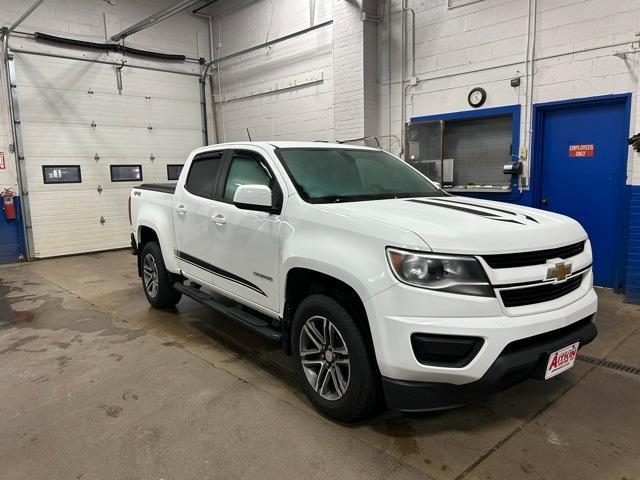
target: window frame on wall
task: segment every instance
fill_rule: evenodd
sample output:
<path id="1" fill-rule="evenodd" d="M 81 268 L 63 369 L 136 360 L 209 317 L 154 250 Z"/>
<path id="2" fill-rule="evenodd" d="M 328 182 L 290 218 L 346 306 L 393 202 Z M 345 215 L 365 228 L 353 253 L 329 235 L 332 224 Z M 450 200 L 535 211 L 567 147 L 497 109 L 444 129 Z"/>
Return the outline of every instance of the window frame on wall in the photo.
<path id="1" fill-rule="evenodd" d="M 183 168 L 184 168 L 184 164 L 168 164 L 166 165 L 167 169 L 167 180 L 172 181 L 176 181 L 178 180 Z M 180 171 L 177 176 L 173 177 L 172 177 L 171 173 L 171 169 L 176 167 L 180 167 Z"/>
<path id="2" fill-rule="evenodd" d="M 42 165 L 43 183 L 48 185 L 63 184 L 73 184 L 82 183 L 81 165 Z M 77 180 L 51 181 L 47 178 L 47 170 L 52 169 L 62 169 L 65 168 L 72 168 L 77 170 Z"/>
<path id="3" fill-rule="evenodd" d="M 141 164 L 109 164 L 110 170 L 110 179 L 112 183 L 129 182 L 134 182 L 143 181 L 143 170 Z M 113 173 L 115 168 L 120 168 L 123 167 L 139 167 L 139 178 L 115 179 Z"/>
<path id="4" fill-rule="evenodd" d="M 474 120 L 511 115 L 511 163 L 519 162 L 520 121 L 520 117 L 521 105 L 509 105 L 498 107 L 469 110 L 454 112 L 412 117 L 406 127 L 407 130 L 413 125 L 430 122 L 442 122 L 445 126 L 447 121 L 464 120 Z M 453 188 L 452 191 L 457 193 L 461 192 L 476 193 L 490 193 L 507 194 L 515 192 L 518 188 L 518 180 L 516 176 L 510 178 L 505 175 L 507 182 L 511 188 L 499 189 L 493 189 L 480 187 L 462 188 Z M 409 132 L 407 131 L 405 135 L 406 142 L 404 150 L 410 154 L 408 144 Z M 440 156 L 444 155 L 444 148 L 441 146 Z"/>
<path id="5" fill-rule="evenodd" d="M 450 9 L 449 10 L 465 6 L 481 2 L 482 0 L 447 0 L 447 9 Z"/>

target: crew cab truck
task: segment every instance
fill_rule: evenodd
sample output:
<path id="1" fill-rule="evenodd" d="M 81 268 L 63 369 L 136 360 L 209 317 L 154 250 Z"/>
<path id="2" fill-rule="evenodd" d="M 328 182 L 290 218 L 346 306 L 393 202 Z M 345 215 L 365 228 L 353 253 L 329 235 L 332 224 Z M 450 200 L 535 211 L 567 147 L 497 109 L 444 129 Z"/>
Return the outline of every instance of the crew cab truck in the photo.
<path id="1" fill-rule="evenodd" d="M 597 298 L 592 286 L 591 249 L 587 234 L 576 221 L 558 214 L 520 206 L 450 195 L 402 160 L 380 150 L 334 143 L 276 142 L 222 143 L 197 149 L 189 155 L 176 185 L 148 184 L 133 188 L 130 198 L 131 238 L 145 295 L 152 306 L 159 308 L 175 306 L 185 294 L 269 339 L 281 343 L 284 351 L 294 356 L 298 379 L 311 403 L 326 416 L 342 421 L 354 421 L 370 415 L 384 401 L 389 408 L 406 411 L 438 410 L 463 405 L 525 379 L 551 377 L 573 366 L 577 350 L 594 339 Z"/>

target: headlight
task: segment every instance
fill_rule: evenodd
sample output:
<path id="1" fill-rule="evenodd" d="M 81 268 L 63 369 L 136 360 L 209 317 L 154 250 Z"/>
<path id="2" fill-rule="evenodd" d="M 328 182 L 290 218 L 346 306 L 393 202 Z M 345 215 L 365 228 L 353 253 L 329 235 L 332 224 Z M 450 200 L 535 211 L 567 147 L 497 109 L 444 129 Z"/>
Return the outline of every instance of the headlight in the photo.
<path id="1" fill-rule="evenodd" d="M 404 283 L 423 288 L 452 293 L 480 296 L 495 297 L 494 291 L 484 271 L 477 259 L 473 257 L 420 253 L 388 248 L 387 255 L 392 270 L 397 278 Z"/>

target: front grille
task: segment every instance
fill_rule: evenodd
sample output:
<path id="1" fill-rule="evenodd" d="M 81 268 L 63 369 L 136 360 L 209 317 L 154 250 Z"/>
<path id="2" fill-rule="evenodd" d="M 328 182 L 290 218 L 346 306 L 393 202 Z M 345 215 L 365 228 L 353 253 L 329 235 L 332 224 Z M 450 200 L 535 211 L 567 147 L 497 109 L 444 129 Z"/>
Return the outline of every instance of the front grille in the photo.
<path id="1" fill-rule="evenodd" d="M 556 258 L 566 259 L 584 252 L 585 240 L 578 243 L 562 247 L 552 249 L 536 251 L 507 254 L 489 255 L 483 255 L 482 257 L 492 269 L 520 267 L 543 264 L 548 260 Z"/>
<path id="2" fill-rule="evenodd" d="M 545 302 L 559 298 L 579 288 L 581 284 L 583 275 L 581 274 L 572 277 L 565 282 L 552 284 L 543 284 L 529 287 L 504 290 L 499 292 L 503 302 L 506 307 L 515 307 Z"/>

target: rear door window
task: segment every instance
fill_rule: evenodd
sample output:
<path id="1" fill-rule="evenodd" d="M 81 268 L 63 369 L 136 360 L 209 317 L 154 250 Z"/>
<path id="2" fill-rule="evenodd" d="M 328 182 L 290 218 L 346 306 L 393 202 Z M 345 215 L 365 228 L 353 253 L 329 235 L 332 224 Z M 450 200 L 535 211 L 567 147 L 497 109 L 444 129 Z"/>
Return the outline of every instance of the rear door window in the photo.
<path id="1" fill-rule="evenodd" d="M 186 190 L 195 195 L 208 198 L 213 198 L 216 183 L 222 162 L 222 152 L 213 152 L 211 153 L 201 154 L 193 159 L 185 185 Z"/>

